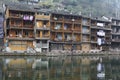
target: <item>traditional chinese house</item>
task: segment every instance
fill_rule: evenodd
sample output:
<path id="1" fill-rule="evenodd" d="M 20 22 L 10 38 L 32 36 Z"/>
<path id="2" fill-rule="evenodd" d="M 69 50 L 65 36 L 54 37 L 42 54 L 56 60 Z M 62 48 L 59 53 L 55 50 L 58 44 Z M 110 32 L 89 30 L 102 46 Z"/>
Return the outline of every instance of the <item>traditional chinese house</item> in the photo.
<path id="1" fill-rule="evenodd" d="M 36 50 L 39 52 L 48 52 L 49 51 L 49 47 L 50 33 L 50 18 L 51 14 L 49 12 L 42 10 L 36 12 L 36 17 L 35 15 L 36 19 L 35 17 L 36 20 L 35 25 L 36 23 L 35 30 L 35 36 Z"/>
<path id="2" fill-rule="evenodd" d="M 13 51 L 23 51 L 27 50 L 28 47 L 32 47 L 33 49 L 34 45 L 33 47 L 34 33 L 34 27 L 35 19 L 34 21 L 35 13 L 35 12 L 33 8 L 27 5 L 18 4 L 8 3 L 10 4 L 6 4 L 5 19 L 4 29 L 5 35 L 5 41 L 6 47 L 8 47 Z"/>
<path id="3" fill-rule="evenodd" d="M 103 19 L 92 19 L 91 22 L 91 49 L 94 49 L 92 50 L 96 49 L 105 50 L 109 50 L 110 49 L 111 41 L 111 22 Z"/>
<path id="4" fill-rule="evenodd" d="M 113 18 L 112 21 L 112 26 L 111 24 L 112 32 L 112 41 L 111 46 L 112 50 L 118 50 L 116 51 L 120 50 L 120 19 L 117 19 Z"/>

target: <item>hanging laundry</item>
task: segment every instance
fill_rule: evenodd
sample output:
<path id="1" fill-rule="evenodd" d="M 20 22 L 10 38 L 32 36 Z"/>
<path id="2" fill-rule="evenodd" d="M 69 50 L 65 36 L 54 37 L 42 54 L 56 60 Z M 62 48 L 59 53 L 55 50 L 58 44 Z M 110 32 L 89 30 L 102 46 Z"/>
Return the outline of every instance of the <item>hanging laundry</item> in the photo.
<path id="1" fill-rule="evenodd" d="M 101 40 L 103 45 L 104 43 L 105 45 L 105 39 L 103 38 Z"/>
<path id="2" fill-rule="evenodd" d="M 71 39 L 69 34 L 68 36 L 67 34 L 67 40 L 70 40 Z"/>
<path id="3" fill-rule="evenodd" d="M 23 20 L 30 20 L 30 19 L 29 15 L 24 15 Z"/>
<path id="4" fill-rule="evenodd" d="M 67 27 L 69 26 L 65 25 L 64 26 L 64 30 L 67 30 Z"/>
<path id="5" fill-rule="evenodd" d="M 105 32 L 103 30 L 99 30 L 97 33 L 98 36 L 102 37 L 103 36 L 104 37 L 105 36 Z"/>
<path id="6" fill-rule="evenodd" d="M 100 72 L 101 72 L 102 68 L 102 64 L 100 62 L 97 66 L 97 71 Z"/>
<path id="7" fill-rule="evenodd" d="M 23 16 L 23 20 L 26 20 L 26 16 Z"/>
<path id="8" fill-rule="evenodd" d="M 33 16 L 30 16 L 29 20 L 30 19 L 31 22 L 33 20 Z"/>
<path id="9" fill-rule="evenodd" d="M 101 38 L 98 38 L 97 40 L 97 44 L 100 45 L 102 44 Z"/>
<path id="10" fill-rule="evenodd" d="M 26 19 L 27 20 L 29 20 L 29 16 L 27 14 Z"/>

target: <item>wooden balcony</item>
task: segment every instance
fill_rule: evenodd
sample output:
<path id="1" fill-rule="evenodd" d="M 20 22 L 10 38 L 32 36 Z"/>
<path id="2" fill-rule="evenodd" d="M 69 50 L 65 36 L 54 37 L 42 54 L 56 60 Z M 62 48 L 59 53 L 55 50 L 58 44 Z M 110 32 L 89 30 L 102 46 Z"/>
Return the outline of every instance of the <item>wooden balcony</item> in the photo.
<path id="1" fill-rule="evenodd" d="M 91 40 L 91 43 L 97 44 L 97 40 Z"/>
<path id="2" fill-rule="evenodd" d="M 37 42 L 36 47 L 43 48 L 48 48 L 49 47 L 47 43 L 38 43 Z"/>
<path id="3" fill-rule="evenodd" d="M 82 42 L 90 42 L 90 36 L 88 35 L 82 35 Z"/>
<path id="4" fill-rule="evenodd" d="M 72 40 L 72 34 L 64 34 L 64 35 L 63 39 L 64 37 L 63 41 L 66 42 L 71 42 Z"/>
<path id="5" fill-rule="evenodd" d="M 35 28 L 32 26 L 27 26 L 29 25 L 24 26 L 14 25 L 10 26 L 8 26 L 7 29 L 22 29 L 33 30 Z"/>
<path id="6" fill-rule="evenodd" d="M 81 34 L 86 34 L 90 35 L 90 30 L 86 30 L 81 32 L 83 33 Z"/>
<path id="7" fill-rule="evenodd" d="M 50 26 L 46 26 L 44 25 L 41 27 L 35 27 L 35 29 L 40 30 L 50 30 Z"/>
<path id="8" fill-rule="evenodd" d="M 82 20 L 76 20 L 75 18 L 74 24 L 82 24 L 81 21 Z"/>
<path id="9" fill-rule="evenodd" d="M 90 21 L 91 20 L 87 18 L 83 18 L 82 21 L 82 25 L 86 26 L 90 26 L 91 25 Z"/>
<path id="10" fill-rule="evenodd" d="M 82 38 L 82 42 L 85 43 L 85 42 L 90 43 L 91 42 L 90 39 L 85 39 L 87 40 L 83 39 Z"/>
<path id="11" fill-rule="evenodd" d="M 35 38 L 37 39 L 41 39 L 45 40 L 46 39 L 50 39 L 50 35 L 48 31 L 46 34 L 40 33 L 39 34 L 37 33 Z"/>
<path id="12" fill-rule="evenodd" d="M 97 44 L 97 41 L 96 40 L 92 40 L 91 43 L 93 44 Z"/>
<path id="13" fill-rule="evenodd" d="M 62 18 L 52 17 L 51 20 L 51 22 L 63 22 L 65 20 Z"/>
<path id="14" fill-rule="evenodd" d="M 90 23 L 86 22 L 88 23 L 82 23 L 83 26 L 90 26 Z"/>
<path id="15" fill-rule="evenodd" d="M 93 29 L 98 29 L 109 30 L 113 30 L 109 27 L 111 26 L 106 26 L 102 27 L 96 26 L 95 25 L 90 27 Z"/>
<path id="16" fill-rule="evenodd" d="M 9 18 L 14 18 L 19 19 L 23 19 L 23 15 L 15 13 L 10 13 L 9 16 Z"/>
<path id="17" fill-rule="evenodd" d="M 22 26 L 7 26 L 6 29 L 22 29 Z"/>
<path id="18" fill-rule="evenodd" d="M 36 20 L 50 20 L 50 15 L 47 16 L 43 15 L 36 15 L 35 18 L 36 16 Z"/>
<path id="19" fill-rule="evenodd" d="M 6 37 L 7 39 L 12 40 L 34 40 L 34 38 L 30 37 Z"/>
<path id="20" fill-rule="evenodd" d="M 23 25 L 22 29 L 28 29 L 33 30 L 34 28 L 34 26 L 32 25 Z"/>
<path id="21" fill-rule="evenodd" d="M 50 31 L 60 33 L 65 31 L 62 29 L 56 29 L 58 30 L 54 29 Z"/>
<path id="22" fill-rule="evenodd" d="M 53 41 L 58 42 L 63 42 L 63 37 L 62 39 L 54 38 Z"/>
<path id="23" fill-rule="evenodd" d="M 72 29 L 70 28 L 68 28 L 63 30 L 65 31 L 63 32 L 68 33 L 72 33 Z"/>
<path id="24" fill-rule="evenodd" d="M 19 19 L 24 19 L 24 15 L 25 17 L 27 13 L 28 16 L 33 16 L 34 18 L 34 12 L 29 12 L 25 13 L 22 11 L 11 10 L 7 10 L 7 12 L 6 13 L 8 18 L 12 18 L 16 19 L 14 18 Z"/>
<path id="25" fill-rule="evenodd" d="M 80 31 L 81 31 L 81 25 L 74 25 L 73 29 L 71 30 Z"/>
<path id="26" fill-rule="evenodd" d="M 25 21 L 26 22 L 19 20 L 21 21 L 17 20 L 11 20 L 7 22 L 9 23 L 7 28 L 12 29 L 10 28 L 15 29 L 19 29 L 17 28 L 21 29 L 19 28 L 26 29 L 33 29 L 34 27 L 33 22 Z M 28 23 L 27 24 L 27 22 L 28 22 Z"/>
<path id="27" fill-rule="evenodd" d="M 112 32 L 112 35 L 120 35 L 120 32 Z"/>
<path id="28" fill-rule="evenodd" d="M 64 39 L 64 42 L 72 42 L 72 38 L 68 39 Z"/>
<path id="29" fill-rule="evenodd" d="M 64 19 L 64 23 L 67 23 L 72 24 L 73 23 L 72 19 Z"/>
<path id="30" fill-rule="evenodd" d="M 49 40 L 51 38 L 47 37 L 43 37 L 41 38 L 39 37 L 34 38 L 37 40 Z"/>
<path id="31" fill-rule="evenodd" d="M 60 28 L 52 27 L 51 30 L 53 32 L 64 32 L 64 30 L 62 26 Z"/>
<path id="32" fill-rule="evenodd" d="M 67 50 L 71 50 L 72 46 L 73 45 L 68 44 L 70 45 L 67 44 L 65 46 L 64 44 L 64 49 Z"/>
<path id="33" fill-rule="evenodd" d="M 80 42 L 81 40 L 81 35 L 76 33 L 74 33 L 72 40 L 74 42 Z"/>
<path id="34" fill-rule="evenodd" d="M 111 37 L 113 35 L 109 34 L 105 34 L 105 37 Z"/>

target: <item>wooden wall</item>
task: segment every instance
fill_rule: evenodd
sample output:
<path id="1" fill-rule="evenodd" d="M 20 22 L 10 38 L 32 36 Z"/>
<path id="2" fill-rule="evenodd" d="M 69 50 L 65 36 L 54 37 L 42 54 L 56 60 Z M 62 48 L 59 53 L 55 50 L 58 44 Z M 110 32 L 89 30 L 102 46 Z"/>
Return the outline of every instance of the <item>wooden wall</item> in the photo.
<path id="1" fill-rule="evenodd" d="M 9 41 L 9 46 L 11 50 L 15 51 L 19 50 L 22 51 L 27 50 L 28 47 L 32 47 L 33 49 L 33 42 L 31 41 Z"/>

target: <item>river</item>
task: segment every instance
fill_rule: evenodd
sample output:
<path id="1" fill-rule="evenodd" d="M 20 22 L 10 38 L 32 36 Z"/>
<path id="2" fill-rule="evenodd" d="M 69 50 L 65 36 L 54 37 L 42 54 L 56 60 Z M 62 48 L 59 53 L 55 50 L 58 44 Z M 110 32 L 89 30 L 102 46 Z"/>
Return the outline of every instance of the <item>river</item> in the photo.
<path id="1" fill-rule="evenodd" d="M 12 57 L 7 57 L 8 56 L 4 57 L 0 57 L 0 80 L 120 80 L 120 57 L 118 56 L 101 57 L 79 56 L 68 56 L 50 57 L 37 57 L 31 56 L 20 57 L 16 56 Z"/>

